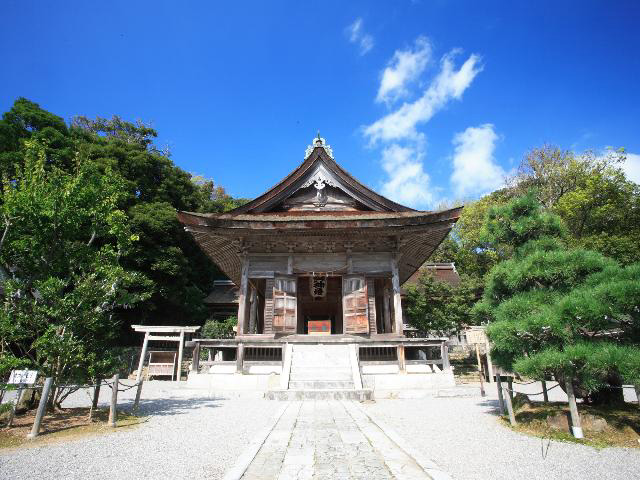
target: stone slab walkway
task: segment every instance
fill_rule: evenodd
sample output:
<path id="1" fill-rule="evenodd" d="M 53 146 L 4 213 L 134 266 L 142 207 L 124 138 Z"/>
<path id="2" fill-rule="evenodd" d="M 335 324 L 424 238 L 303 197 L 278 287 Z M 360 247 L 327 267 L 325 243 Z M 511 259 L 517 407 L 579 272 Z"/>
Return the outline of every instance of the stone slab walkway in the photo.
<path id="1" fill-rule="evenodd" d="M 321 480 L 350 480 L 354 479 L 381 480 L 410 480 L 432 479 L 413 458 L 401 448 L 352 401 L 327 401 L 290 402 L 242 477 L 245 480 L 302 480 L 306 479 Z"/>

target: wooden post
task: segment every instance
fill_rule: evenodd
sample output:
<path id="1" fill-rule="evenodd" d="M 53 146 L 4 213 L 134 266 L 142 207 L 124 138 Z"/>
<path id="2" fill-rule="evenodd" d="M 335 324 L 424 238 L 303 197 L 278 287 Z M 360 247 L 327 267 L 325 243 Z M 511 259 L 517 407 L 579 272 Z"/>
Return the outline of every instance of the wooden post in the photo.
<path id="1" fill-rule="evenodd" d="M 398 345 L 397 348 L 397 352 L 399 371 L 400 373 L 405 374 L 407 374 L 406 369 L 405 348 L 404 345 Z"/>
<path id="2" fill-rule="evenodd" d="M 484 397 L 486 396 L 486 392 L 484 386 L 484 368 L 482 364 L 479 372 L 480 386 L 481 396 Z"/>
<path id="3" fill-rule="evenodd" d="M 133 407 L 133 412 L 137 412 L 139 407 L 139 403 L 143 384 L 143 380 L 140 380 L 137 387 L 136 394 Z"/>
<path id="4" fill-rule="evenodd" d="M 196 344 L 193 350 L 192 358 L 191 371 L 194 371 L 195 373 L 199 373 L 200 349 L 201 349 L 200 342 L 196 342 Z M 210 352 L 209 354 L 209 359 L 210 357 Z"/>
<path id="5" fill-rule="evenodd" d="M 512 392 L 508 391 L 506 396 L 504 396 L 504 398 L 506 402 L 509 419 L 512 426 L 515 426 L 517 422 L 516 421 L 514 412 L 513 408 L 512 397 L 511 398 Z"/>
<path id="6" fill-rule="evenodd" d="M 40 400 L 31 432 L 27 436 L 28 439 L 32 439 L 38 436 L 40 429 L 41 423 L 45 413 L 48 401 L 49 395 L 53 381 L 53 377 L 47 377 L 44 384 L 42 391 Z"/>
<path id="7" fill-rule="evenodd" d="M 139 381 L 142 375 L 143 368 L 147 350 L 150 333 L 147 331 L 144 338 L 142 349 L 140 357 L 138 369 L 136 377 L 136 381 Z"/>
<path id="8" fill-rule="evenodd" d="M 238 301 L 238 318 L 236 335 L 240 336 L 244 334 L 246 330 L 246 317 L 248 294 L 248 283 L 249 261 L 245 253 L 241 256 L 242 262 L 241 280 Z"/>
<path id="9" fill-rule="evenodd" d="M 7 423 L 7 427 L 12 427 L 15 415 L 16 410 L 19 403 L 22 392 L 22 386 L 18 386 L 16 391 L 16 395 L 15 400 L 12 405 L 9 414 L 8 422 Z"/>
<path id="10" fill-rule="evenodd" d="M 450 363 L 448 345 L 447 346 L 444 342 L 441 346 L 441 352 L 442 366 L 443 370 L 451 370 Z"/>
<path id="11" fill-rule="evenodd" d="M 392 279 L 394 314 L 395 333 L 400 336 L 404 336 L 403 327 L 402 309 L 401 298 L 401 293 L 397 254 L 391 258 Z"/>
<path id="12" fill-rule="evenodd" d="M 497 389 L 500 415 L 503 415 L 505 411 L 505 404 L 503 396 L 502 384 L 501 380 L 501 376 L 499 372 L 496 372 L 496 377 Z"/>
<path id="13" fill-rule="evenodd" d="M 236 373 L 241 374 L 243 374 L 244 348 L 244 345 L 240 342 L 237 347 L 236 364 Z"/>
<path id="14" fill-rule="evenodd" d="M 483 371 L 482 370 L 482 363 L 480 354 L 479 349 L 479 344 L 476 343 L 475 346 L 476 355 L 477 359 L 477 367 L 479 372 Z"/>
<path id="15" fill-rule="evenodd" d="M 572 426 L 571 427 L 572 433 L 576 439 L 580 439 L 584 438 L 583 432 L 581 426 L 581 422 L 577 406 L 575 394 L 573 389 L 572 380 L 571 376 L 567 374 L 565 383 L 566 387 L 566 391 L 568 398 L 569 407 Z"/>
<path id="16" fill-rule="evenodd" d="M 176 376 L 176 381 L 181 381 L 182 365 L 184 346 L 184 342 L 185 334 L 184 330 L 181 330 L 180 333 L 179 339 L 178 356 L 178 360 Z"/>
<path id="17" fill-rule="evenodd" d="M 89 420 L 92 421 L 94 413 L 98 406 L 100 389 L 101 389 L 101 381 L 102 381 L 100 377 L 97 377 L 96 382 L 96 386 L 95 384 L 91 408 L 90 409 L 90 413 Z"/>
<path id="18" fill-rule="evenodd" d="M 489 383 L 493 384 L 495 382 L 494 377 L 494 372 L 490 351 L 490 345 L 488 341 L 488 339 L 485 345 L 486 351 L 487 365 L 488 379 Z"/>
<path id="19" fill-rule="evenodd" d="M 513 402 L 514 397 L 513 384 L 513 378 L 512 376 L 508 376 L 507 378 L 508 388 L 508 395 L 511 402 Z"/>
<path id="20" fill-rule="evenodd" d="M 636 393 L 638 406 L 640 407 L 640 386 L 636 386 L 638 385 L 634 386 L 635 392 Z"/>
<path id="21" fill-rule="evenodd" d="M 547 386 L 546 381 L 544 378 L 541 382 L 542 386 L 543 397 L 544 403 L 548 403 L 549 401 Z"/>
<path id="22" fill-rule="evenodd" d="M 108 425 L 114 428 L 116 427 L 117 413 L 117 400 L 119 381 L 119 374 L 115 374 L 112 381 L 112 393 L 110 407 L 108 422 Z"/>

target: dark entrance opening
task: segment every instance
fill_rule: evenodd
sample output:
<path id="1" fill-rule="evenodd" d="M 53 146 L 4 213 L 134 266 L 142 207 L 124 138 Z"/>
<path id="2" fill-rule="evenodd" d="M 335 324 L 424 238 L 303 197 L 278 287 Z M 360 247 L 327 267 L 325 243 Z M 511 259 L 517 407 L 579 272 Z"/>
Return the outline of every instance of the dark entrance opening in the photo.
<path id="1" fill-rule="evenodd" d="M 343 334 L 342 300 L 342 277 L 338 276 L 334 276 L 326 277 L 327 281 L 325 296 L 314 296 L 312 293 L 312 277 L 306 276 L 298 277 L 298 305 L 297 334 L 310 334 L 310 325 L 312 325 L 312 334 L 318 334 L 326 322 L 330 322 L 330 332 L 321 332 L 327 334 Z"/>

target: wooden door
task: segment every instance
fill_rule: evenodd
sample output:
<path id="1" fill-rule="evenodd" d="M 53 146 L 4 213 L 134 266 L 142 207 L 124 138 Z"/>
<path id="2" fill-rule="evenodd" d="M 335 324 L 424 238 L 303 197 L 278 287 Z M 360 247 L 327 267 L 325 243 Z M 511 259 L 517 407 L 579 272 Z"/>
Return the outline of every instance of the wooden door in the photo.
<path id="1" fill-rule="evenodd" d="M 273 297 L 273 332 L 296 333 L 297 323 L 297 281 L 296 277 L 283 276 L 274 278 Z"/>
<path id="2" fill-rule="evenodd" d="M 364 276 L 343 276 L 343 309 L 344 329 L 345 333 L 369 333 L 368 310 L 368 305 L 366 281 Z"/>

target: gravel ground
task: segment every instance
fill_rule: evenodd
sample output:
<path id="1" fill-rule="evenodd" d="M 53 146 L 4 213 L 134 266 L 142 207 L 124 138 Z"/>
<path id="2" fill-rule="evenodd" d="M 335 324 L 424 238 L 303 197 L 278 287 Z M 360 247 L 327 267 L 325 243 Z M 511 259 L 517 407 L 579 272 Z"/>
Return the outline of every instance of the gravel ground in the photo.
<path id="1" fill-rule="evenodd" d="M 276 402 L 255 398 L 211 399 L 202 391 L 188 389 L 181 385 L 169 382 L 151 381 L 144 384 L 140 413 L 150 417 L 147 422 L 131 429 L 83 438 L 69 442 L 23 448 L 10 451 L 0 451 L 0 478 L 13 480 L 41 478 L 58 479 L 162 479 L 166 478 L 213 479 L 222 478 L 224 471 L 231 466 L 256 432 L 265 427 L 280 405 Z M 64 406 L 89 406 L 89 397 L 83 392 L 77 392 L 65 402 Z M 119 402 L 126 410 L 132 404 L 135 388 L 119 394 Z M 102 388 L 100 406 L 108 406 L 110 388 Z"/>
<path id="2" fill-rule="evenodd" d="M 161 479 L 166 478 L 219 479 L 258 432 L 267 425 L 282 403 L 255 398 L 210 398 L 201 390 L 190 390 L 183 384 L 156 381 L 145 383 L 140 413 L 149 416 L 148 421 L 137 427 L 60 443 L 0 451 L 0 479 L 14 480 L 40 478 L 65 479 Z M 640 450 L 613 448 L 598 450 L 581 445 L 552 441 L 544 459 L 541 448 L 547 446 L 547 441 L 518 434 L 499 424 L 496 417 L 497 399 L 495 388 L 488 386 L 489 396 L 485 398 L 432 398 L 405 400 L 382 400 L 362 406 L 375 419 L 380 419 L 457 480 L 478 480 L 631 479 L 640 478 Z M 84 392 L 78 392 L 66 401 L 65 406 L 88 406 L 89 398 Z M 119 403 L 126 409 L 131 405 L 135 389 L 120 394 Z M 521 391 L 537 392 L 542 389 L 536 384 L 516 387 Z M 101 406 L 107 406 L 111 391 L 107 388 L 101 392 Z M 635 394 L 630 390 L 627 400 L 635 400 Z M 559 389 L 553 389 L 552 398 L 562 393 Z"/>
<path id="3" fill-rule="evenodd" d="M 551 441 L 545 459 L 542 455 L 542 447 L 546 448 L 549 441 L 516 433 L 498 423 L 496 416 L 498 406 L 496 390 L 489 385 L 487 397 L 455 398 L 433 398 L 402 400 L 381 400 L 363 407 L 375 419 L 380 419 L 423 452 L 456 480 L 534 480 L 635 479 L 640 478 L 640 449 L 609 448 L 600 450 L 576 444 Z M 518 389 L 534 392 L 541 391 L 538 385 L 529 385 Z"/>

